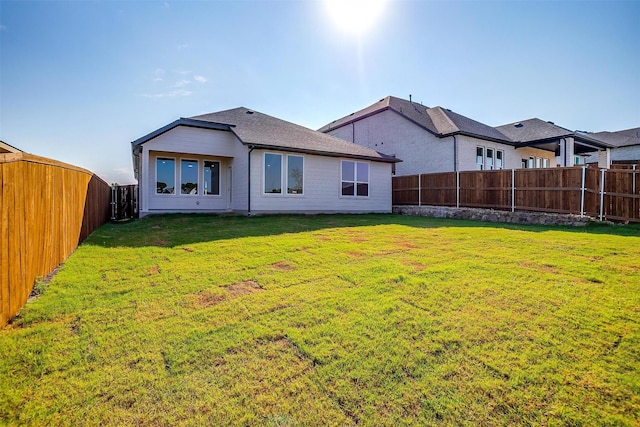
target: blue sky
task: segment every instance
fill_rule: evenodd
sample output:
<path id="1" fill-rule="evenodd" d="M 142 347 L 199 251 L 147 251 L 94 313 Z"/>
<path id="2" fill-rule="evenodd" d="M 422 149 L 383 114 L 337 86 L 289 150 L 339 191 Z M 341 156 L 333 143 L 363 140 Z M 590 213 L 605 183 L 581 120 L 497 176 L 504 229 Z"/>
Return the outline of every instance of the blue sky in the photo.
<path id="1" fill-rule="evenodd" d="M 364 32 L 356 34 L 338 24 L 324 1 L 0 1 L 0 139 L 25 151 L 85 167 L 109 182 L 133 183 L 130 142 L 176 119 L 243 106 L 315 129 L 333 120 L 367 106 L 388 95 L 414 99 L 428 106 L 442 106 L 492 126 L 537 117 L 574 130 L 618 130 L 640 126 L 640 1 L 432 1 L 386 0 L 376 21 Z M 359 15 L 346 20 L 355 24 Z"/>

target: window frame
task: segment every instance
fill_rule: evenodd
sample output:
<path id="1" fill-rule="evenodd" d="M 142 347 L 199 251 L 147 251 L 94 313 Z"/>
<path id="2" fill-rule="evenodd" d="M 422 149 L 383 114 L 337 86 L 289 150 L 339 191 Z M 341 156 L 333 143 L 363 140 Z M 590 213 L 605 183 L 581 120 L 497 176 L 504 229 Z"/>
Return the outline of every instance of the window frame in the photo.
<path id="1" fill-rule="evenodd" d="M 177 195 L 191 197 L 200 195 L 199 190 L 200 192 L 200 187 L 199 183 L 200 177 L 200 161 L 196 159 L 190 158 L 180 158 L 180 171 L 179 175 L 180 191 L 181 192 Z M 182 184 L 183 186 L 182 179 L 183 174 L 182 171 L 182 162 L 196 162 L 196 176 L 197 180 L 196 185 L 196 193 L 182 193 Z"/>
<path id="2" fill-rule="evenodd" d="M 221 189 L 222 185 L 221 178 L 221 162 L 218 160 L 214 160 L 202 159 L 202 168 L 201 172 L 202 182 L 202 196 L 211 197 L 221 197 Z M 206 167 L 205 163 L 217 163 L 218 179 L 218 193 L 207 194 L 205 190 L 205 171 Z M 200 170 L 199 173 L 200 175 Z"/>
<path id="3" fill-rule="evenodd" d="M 263 153 L 262 194 L 269 197 L 301 197 L 305 195 L 305 183 L 306 179 L 305 170 L 305 166 L 306 160 L 304 155 L 296 153 L 291 154 L 266 151 Z M 267 172 L 266 163 L 267 155 L 280 156 L 280 187 L 280 193 L 266 192 L 266 170 Z M 289 193 L 289 157 L 297 157 L 302 159 L 302 188 L 300 193 Z"/>
<path id="4" fill-rule="evenodd" d="M 495 159 L 495 169 L 498 170 L 503 170 L 504 168 L 504 150 L 496 150 L 495 153 L 496 154 Z M 500 165 L 498 167 L 498 160 L 500 161 Z"/>
<path id="5" fill-rule="evenodd" d="M 486 169 L 484 170 L 494 170 L 495 166 L 495 155 L 496 149 L 487 147 L 485 151 L 485 161 Z M 491 156 L 489 156 L 489 152 L 491 152 Z"/>
<path id="6" fill-rule="evenodd" d="M 153 195 L 163 197 L 172 196 L 176 195 L 176 166 L 177 160 L 175 157 L 163 156 L 156 156 L 155 159 L 156 164 L 155 167 L 155 173 L 156 191 Z M 165 192 L 159 193 L 157 192 L 158 174 L 158 162 L 161 160 L 171 160 L 174 162 L 173 169 L 173 193 L 163 193 Z"/>
<path id="7" fill-rule="evenodd" d="M 363 199 L 370 198 L 371 165 L 370 162 L 362 162 L 355 160 L 341 159 L 340 164 L 340 176 L 339 197 L 343 198 L 356 198 Z M 345 180 L 343 174 L 344 168 L 343 166 L 345 162 L 353 163 L 353 180 Z M 358 180 L 358 164 L 366 165 L 367 169 L 367 174 L 366 181 Z M 343 194 L 343 183 L 353 183 L 353 194 Z M 367 195 L 358 195 L 358 184 L 367 184 Z"/>
<path id="8" fill-rule="evenodd" d="M 283 172 L 286 190 L 288 190 L 284 194 L 288 196 L 303 196 L 305 193 L 305 157 L 301 155 L 295 154 L 286 154 L 286 165 L 284 169 L 283 167 Z M 298 193 L 293 193 L 289 192 L 289 163 L 290 157 L 299 157 L 302 161 L 302 180 L 301 191 Z"/>
<path id="9" fill-rule="evenodd" d="M 476 146 L 476 153 L 475 158 L 476 156 L 475 164 L 476 166 L 476 170 L 481 170 L 479 171 L 485 170 L 485 155 L 486 151 L 484 146 Z M 481 159 L 479 162 L 479 157 L 478 153 L 480 149 L 482 153 L 480 155 Z"/>

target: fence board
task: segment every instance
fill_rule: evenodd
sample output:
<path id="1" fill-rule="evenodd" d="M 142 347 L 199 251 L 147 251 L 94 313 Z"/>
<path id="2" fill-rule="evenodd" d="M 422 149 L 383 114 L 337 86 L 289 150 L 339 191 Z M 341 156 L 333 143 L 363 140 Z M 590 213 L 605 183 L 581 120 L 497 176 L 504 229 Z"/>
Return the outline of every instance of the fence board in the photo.
<path id="1" fill-rule="evenodd" d="M 580 214 L 599 218 L 601 205 L 601 171 L 594 168 L 571 167 L 566 168 L 530 169 L 487 171 L 467 171 L 459 172 L 459 188 L 456 184 L 456 172 L 439 173 L 393 177 L 393 204 L 416 204 L 442 206 L 456 206 L 456 193 L 459 193 L 459 206 L 509 210 L 513 201 L 514 209 L 531 211 Z M 636 169 L 615 169 L 605 170 L 605 180 L 603 212 L 605 219 L 624 221 L 640 222 L 640 171 Z M 512 172 L 515 178 L 512 184 Z M 515 201 L 511 198 L 515 192 Z"/>
<path id="2" fill-rule="evenodd" d="M 0 217 L 2 221 L 0 229 L 0 327 L 4 326 L 17 313 L 27 300 L 36 279 L 49 273 L 72 253 L 80 242 L 96 228 L 109 219 L 110 186 L 87 170 L 45 158 L 24 154 L 0 155 Z"/>

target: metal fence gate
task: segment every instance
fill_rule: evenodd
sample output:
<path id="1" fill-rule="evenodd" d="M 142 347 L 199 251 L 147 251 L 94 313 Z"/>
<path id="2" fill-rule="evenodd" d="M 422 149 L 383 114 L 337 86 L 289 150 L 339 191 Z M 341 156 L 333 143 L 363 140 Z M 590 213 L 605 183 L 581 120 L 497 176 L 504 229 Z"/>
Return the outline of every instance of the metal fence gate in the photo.
<path id="1" fill-rule="evenodd" d="M 138 185 L 113 185 L 111 188 L 111 221 L 120 221 L 132 219 L 138 217 Z"/>

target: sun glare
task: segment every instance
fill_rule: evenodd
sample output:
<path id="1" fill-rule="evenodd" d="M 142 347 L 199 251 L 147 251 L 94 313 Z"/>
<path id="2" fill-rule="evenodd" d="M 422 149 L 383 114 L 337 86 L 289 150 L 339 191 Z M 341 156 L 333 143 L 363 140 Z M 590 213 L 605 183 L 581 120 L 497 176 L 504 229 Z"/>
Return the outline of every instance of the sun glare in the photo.
<path id="1" fill-rule="evenodd" d="M 336 25 L 340 30 L 351 33 L 360 37 L 369 30 L 376 23 L 383 12 L 386 0 L 325 0 L 329 14 Z"/>

